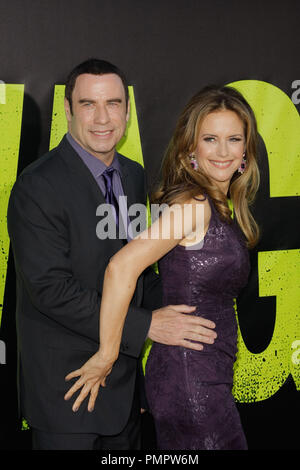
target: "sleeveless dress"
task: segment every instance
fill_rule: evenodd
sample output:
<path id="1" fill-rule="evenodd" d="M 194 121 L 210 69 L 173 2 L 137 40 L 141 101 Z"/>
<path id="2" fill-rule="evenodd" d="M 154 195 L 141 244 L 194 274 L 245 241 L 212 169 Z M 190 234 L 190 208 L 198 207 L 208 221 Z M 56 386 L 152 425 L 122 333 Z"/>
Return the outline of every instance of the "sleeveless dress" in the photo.
<path id="1" fill-rule="evenodd" d="M 163 305 L 185 304 L 197 307 L 193 314 L 215 321 L 217 336 L 214 344 L 205 344 L 201 352 L 178 346 L 170 346 L 153 342 L 146 366 L 145 375 L 146 394 L 150 410 L 154 418 L 158 448 L 162 450 L 246 450 L 247 446 L 238 411 L 232 395 L 233 367 L 237 350 L 237 325 L 234 307 L 234 299 L 247 282 L 250 268 L 249 257 L 242 233 L 235 221 L 229 224 L 221 220 L 212 202 L 209 200 L 211 208 L 210 224 L 201 249 L 186 249 L 183 245 L 178 245 L 164 256 L 158 264 L 163 287 Z"/>

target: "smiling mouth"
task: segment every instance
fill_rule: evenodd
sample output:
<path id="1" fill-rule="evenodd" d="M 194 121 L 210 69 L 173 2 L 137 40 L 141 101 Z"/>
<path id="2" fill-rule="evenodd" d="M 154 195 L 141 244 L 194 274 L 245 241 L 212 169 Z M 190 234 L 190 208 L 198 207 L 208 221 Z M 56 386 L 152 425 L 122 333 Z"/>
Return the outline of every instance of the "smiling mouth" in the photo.
<path id="1" fill-rule="evenodd" d="M 112 130 L 108 130 L 104 131 L 90 131 L 93 135 L 101 137 L 105 137 L 110 135 L 112 134 Z"/>
<path id="2" fill-rule="evenodd" d="M 227 168 L 231 165 L 232 161 L 230 160 L 231 161 L 222 162 L 210 160 L 210 163 L 214 166 L 218 168 Z"/>

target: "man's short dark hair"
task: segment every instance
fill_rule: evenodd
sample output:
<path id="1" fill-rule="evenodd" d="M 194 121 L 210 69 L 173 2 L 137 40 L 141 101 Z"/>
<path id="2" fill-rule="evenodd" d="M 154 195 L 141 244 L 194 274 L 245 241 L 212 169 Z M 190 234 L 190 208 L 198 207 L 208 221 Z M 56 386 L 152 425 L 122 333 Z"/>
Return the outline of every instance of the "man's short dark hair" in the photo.
<path id="1" fill-rule="evenodd" d="M 129 97 L 128 90 L 128 85 L 126 77 L 124 73 L 116 66 L 107 61 L 94 58 L 91 58 L 78 65 L 72 70 L 67 78 L 65 89 L 65 97 L 68 101 L 70 105 L 70 109 L 72 114 L 72 94 L 75 84 L 77 77 L 82 74 L 90 74 L 97 75 L 114 74 L 118 75 L 122 81 L 124 87 L 126 103 L 126 108 L 127 106 Z"/>

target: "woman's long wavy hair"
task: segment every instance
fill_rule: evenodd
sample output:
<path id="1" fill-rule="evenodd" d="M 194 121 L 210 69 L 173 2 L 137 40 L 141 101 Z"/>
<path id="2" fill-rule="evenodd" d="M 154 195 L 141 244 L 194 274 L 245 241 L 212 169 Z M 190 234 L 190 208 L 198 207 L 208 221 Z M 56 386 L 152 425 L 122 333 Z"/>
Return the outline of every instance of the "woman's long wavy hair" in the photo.
<path id="1" fill-rule="evenodd" d="M 228 205 L 227 196 L 232 200 L 236 219 L 247 241 L 247 247 L 252 248 L 257 243 L 259 236 L 259 229 L 250 211 L 249 207 L 254 200 L 259 184 L 259 172 L 257 162 L 257 145 L 258 139 L 256 119 L 251 108 L 243 96 L 236 89 L 229 87 L 213 87 L 205 88 L 196 94 L 188 103 L 179 117 L 173 136 L 166 151 L 162 166 L 162 180 L 158 189 L 152 196 L 152 202 L 171 205 L 175 203 L 182 203 L 201 194 L 207 194 L 211 199 L 222 219 L 229 223 L 232 223 L 231 211 Z M 236 172 L 232 177 L 226 196 L 204 172 L 201 168 L 193 169 L 190 162 L 190 154 L 195 151 L 197 145 L 200 127 L 205 117 L 210 113 L 221 110 L 230 110 L 235 112 L 240 118 L 244 125 L 246 157 L 246 168 L 243 174 Z"/>

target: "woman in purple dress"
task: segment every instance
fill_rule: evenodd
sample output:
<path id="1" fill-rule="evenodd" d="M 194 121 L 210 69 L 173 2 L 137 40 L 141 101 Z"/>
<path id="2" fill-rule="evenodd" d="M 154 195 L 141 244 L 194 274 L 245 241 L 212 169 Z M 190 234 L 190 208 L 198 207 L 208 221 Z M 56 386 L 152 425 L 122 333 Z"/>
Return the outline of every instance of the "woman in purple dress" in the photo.
<path id="1" fill-rule="evenodd" d="M 72 387 L 72 392 L 86 384 L 76 401 L 78 405 L 90 393 L 90 406 L 92 407 L 100 385 L 104 383 L 118 355 L 122 329 L 127 311 L 138 277 L 143 270 L 158 260 L 163 289 L 163 304 L 168 305 L 183 304 L 195 306 L 193 314 L 212 320 L 216 325 L 217 337 L 214 342 L 196 350 L 184 347 L 153 343 L 146 367 L 146 392 L 151 412 L 154 418 L 159 449 L 192 450 L 227 450 L 248 449 L 236 406 L 232 395 L 233 367 L 237 350 L 237 326 L 234 308 L 234 299 L 247 282 L 249 271 L 248 249 L 257 243 L 259 231 L 249 209 L 258 188 L 259 176 L 256 157 L 257 129 L 254 113 L 242 95 L 230 87 L 209 87 L 201 91 L 191 99 L 181 114 L 164 160 L 161 186 L 154 196 L 154 202 L 165 205 L 163 212 L 147 231 L 139 235 L 113 257 L 106 271 L 100 317 L 100 350 L 83 367 L 67 377 L 80 376 L 80 381 Z M 229 208 L 228 198 L 232 201 L 234 215 Z"/>

